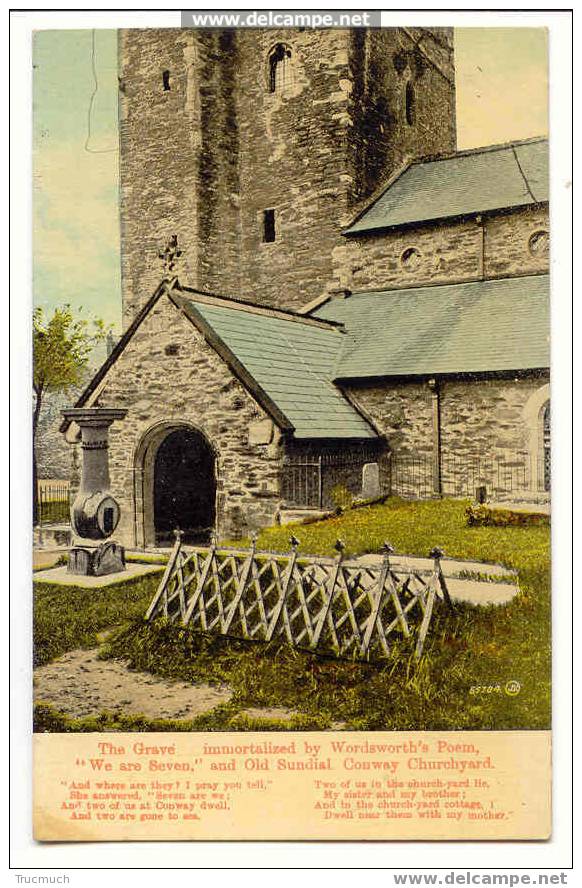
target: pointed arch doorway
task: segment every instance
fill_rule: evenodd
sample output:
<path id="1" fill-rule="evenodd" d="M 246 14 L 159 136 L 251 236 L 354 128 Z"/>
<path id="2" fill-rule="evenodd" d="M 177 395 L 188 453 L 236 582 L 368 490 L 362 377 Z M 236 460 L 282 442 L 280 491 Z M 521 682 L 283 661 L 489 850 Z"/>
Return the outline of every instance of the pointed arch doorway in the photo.
<path id="1" fill-rule="evenodd" d="M 136 544 L 139 548 L 173 546 L 175 528 L 182 530 L 184 543 L 199 544 L 208 542 L 216 523 L 216 455 L 214 449 L 201 431 L 187 424 L 161 423 L 145 435 L 136 454 L 135 467 L 135 488 Z"/>

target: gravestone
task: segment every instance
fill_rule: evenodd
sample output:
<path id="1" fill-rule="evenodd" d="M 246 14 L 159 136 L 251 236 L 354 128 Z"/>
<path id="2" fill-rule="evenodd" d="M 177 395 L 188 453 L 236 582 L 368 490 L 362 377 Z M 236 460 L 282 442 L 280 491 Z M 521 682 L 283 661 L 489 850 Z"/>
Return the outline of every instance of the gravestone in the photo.
<path id="1" fill-rule="evenodd" d="M 382 493 L 380 483 L 379 463 L 375 462 L 364 464 L 362 471 L 362 499 L 372 499 L 380 497 Z"/>

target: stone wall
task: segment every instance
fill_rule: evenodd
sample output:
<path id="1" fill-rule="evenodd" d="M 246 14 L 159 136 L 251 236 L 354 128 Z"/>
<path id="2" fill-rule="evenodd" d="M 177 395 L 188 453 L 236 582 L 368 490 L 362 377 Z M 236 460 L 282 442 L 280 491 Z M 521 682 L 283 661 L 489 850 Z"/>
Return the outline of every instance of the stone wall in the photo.
<path id="1" fill-rule="evenodd" d="M 385 437 L 391 451 L 413 455 L 417 453 L 430 454 L 432 449 L 432 428 L 431 393 L 426 382 L 407 382 L 388 381 L 363 383 L 347 389 L 351 398 L 363 408 Z"/>
<path id="2" fill-rule="evenodd" d="M 403 29 L 353 30 L 146 30 L 119 31 L 120 100 L 120 177 L 122 276 L 125 326 L 150 296 L 161 277 L 157 255 L 171 235 L 177 235 L 183 254 L 181 281 L 201 289 L 289 308 L 300 307 L 320 294 L 333 276 L 332 252 L 342 241 L 341 230 L 375 190 L 389 178 L 405 157 L 455 149 L 453 33 L 446 29 L 407 31 Z M 283 92 L 269 91 L 269 56 L 278 43 L 290 51 L 290 83 Z M 275 242 L 263 242 L 263 213 L 275 210 Z M 406 121 L 406 84 L 414 89 L 414 120 Z"/>
<path id="3" fill-rule="evenodd" d="M 473 494 L 479 479 L 499 496 L 518 492 L 520 498 L 538 493 L 544 499 L 539 448 L 539 412 L 528 411 L 528 403 L 548 384 L 549 372 L 542 371 L 505 378 L 440 379 L 439 383 L 440 395 L 440 446 L 444 494 Z M 434 448 L 432 393 L 426 381 L 387 381 L 385 385 L 372 383 L 353 387 L 349 392 L 372 418 L 386 438 L 392 452 L 392 461 L 406 481 L 407 490 L 399 490 L 395 483 L 394 492 L 421 495 L 432 495 L 432 463 Z"/>
<path id="4" fill-rule="evenodd" d="M 163 296 L 145 320 L 108 374 L 95 406 L 126 407 L 128 411 L 126 419 L 113 425 L 110 431 L 111 490 L 121 504 L 122 516 L 116 538 L 126 545 L 141 545 L 140 516 L 135 516 L 134 465 L 146 434 L 166 422 L 168 429 L 186 423 L 202 431 L 214 449 L 217 457 L 217 524 L 220 537 L 240 536 L 253 528 L 273 523 L 280 504 L 279 481 L 282 453 L 277 431 L 273 428 L 269 445 L 250 443 L 249 433 L 257 422 L 271 421 L 189 321 Z"/>
<path id="5" fill-rule="evenodd" d="M 120 152 L 119 157 L 121 260 L 121 274 L 123 305 L 123 323 L 125 328 L 158 287 L 162 275 L 158 253 L 173 234 L 177 234 L 185 257 L 184 281 L 195 277 L 198 236 L 197 203 L 194 199 L 198 178 L 198 155 L 200 144 L 200 111 L 195 77 L 198 61 L 193 33 L 186 29 L 137 29 L 118 31 L 119 115 Z M 170 73 L 169 90 L 164 90 L 163 73 L 167 69 Z"/>
<path id="6" fill-rule="evenodd" d="M 373 193 L 381 188 L 406 159 L 453 151 L 456 147 L 455 77 L 452 29 L 383 29 L 356 29 L 351 34 L 350 59 L 351 86 L 349 111 L 352 121 L 347 135 L 350 140 L 353 184 L 349 211 L 360 200 L 363 207 Z M 407 117 L 407 90 L 414 103 Z M 345 218 L 346 226 L 353 219 Z"/>
<path id="7" fill-rule="evenodd" d="M 461 453 L 475 459 L 487 454 L 510 462 L 520 455 L 527 455 L 530 430 L 524 422 L 524 408 L 531 395 L 548 382 L 549 374 L 545 372 L 538 375 L 519 377 L 508 379 L 483 379 L 476 381 L 448 381 L 441 383 L 441 446 L 443 454 L 452 453 Z"/>
<path id="8" fill-rule="evenodd" d="M 69 479 L 72 469 L 72 452 L 59 430 L 62 420 L 61 410 L 70 406 L 76 399 L 79 393 L 75 391 L 67 393 L 50 393 L 44 396 L 36 440 L 37 471 L 39 479 L 45 479 L 62 480 Z"/>
<path id="9" fill-rule="evenodd" d="M 529 243 L 532 236 L 541 231 L 549 231 L 548 207 L 534 207 L 479 218 L 413 226 L 405 229 L 345 238 L 343 244 L 334 250 L 334 285 L 347 286 L 354 291 L 433 284 L 545 272 L 549 269 L 549 255 L 542 243 L 537 247 Z M 405 251 L 416 250 L 412 261 L 405 261 Z"/>

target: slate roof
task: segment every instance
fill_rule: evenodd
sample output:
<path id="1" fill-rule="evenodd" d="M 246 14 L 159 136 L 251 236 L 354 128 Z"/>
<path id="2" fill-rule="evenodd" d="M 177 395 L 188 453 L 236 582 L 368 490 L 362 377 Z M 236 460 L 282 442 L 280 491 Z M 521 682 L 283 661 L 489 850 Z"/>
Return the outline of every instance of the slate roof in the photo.
<path id="1" fill-rule="evenodd" d="M 449 157 L 413 162 L 391 183 L 381 195 L 343 234 L 356 235 L 396 226 L 476 214 L 546 202 L 549 196 L 548 163 L 548 141 L 543 139 L 461 152 Z"/>
<path id="2" fill-rule="evenodd" d="M 181 296 L 182 306 L 196 324 L 201 318 L 210 331 L 220 340 L 293 426 L 294 437 L 298 439 L 328 438 L 341 439 L 368 439 L 377 437 L 377 433 L 332 383 L 332 371 L 339 356 L 345 335 L 338 327 L 314 323 L 291 313 L 262 311 L 225 301 L 200 301 L 183 290 Z"/>
<path id="3" fill-rule="evenodd" d="M 332 299 L 313 312 L 315 316 L 345 324 L 347 335 L 333 375 L 335 379 L 364 379 L 387 376 L 417 376 L 546 368 L 550 364 L 549 341 L 549 275 L 537 275 L 515 278 L 371 292 L 356 294 L 344 299 Z"/>

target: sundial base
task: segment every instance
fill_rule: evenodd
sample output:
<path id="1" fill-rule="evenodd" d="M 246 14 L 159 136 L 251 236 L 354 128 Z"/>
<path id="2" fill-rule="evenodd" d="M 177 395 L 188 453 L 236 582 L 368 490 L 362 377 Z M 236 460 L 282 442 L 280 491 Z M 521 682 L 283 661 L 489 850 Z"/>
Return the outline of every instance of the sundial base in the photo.
<path id="1" fill-rule="evenodd" d="M 75 546 L 69 550 L 68 573 L 86 576 L 102 576 L 125 571 L 125 548 L 114 541 L 107 541 L 96 547 L 90 546 Z"/>

